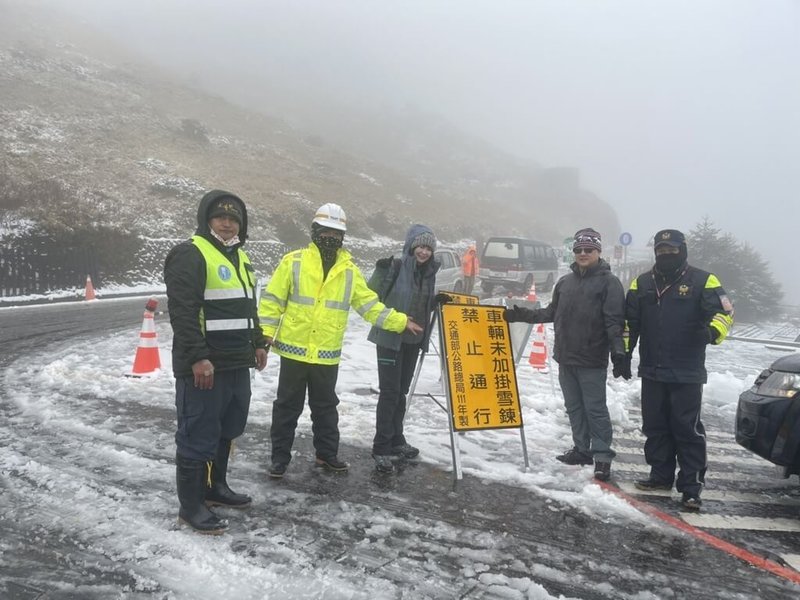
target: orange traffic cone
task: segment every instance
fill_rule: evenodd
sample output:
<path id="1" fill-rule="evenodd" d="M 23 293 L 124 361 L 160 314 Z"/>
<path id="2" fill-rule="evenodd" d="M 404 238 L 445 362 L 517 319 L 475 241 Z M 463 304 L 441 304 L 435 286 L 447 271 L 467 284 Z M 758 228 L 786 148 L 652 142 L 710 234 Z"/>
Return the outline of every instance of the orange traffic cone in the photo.
<path id="1" fill-rule="evenodd" d="M 529 358 L 529 364 L 536 369 L 542 371 L 547 369 L 547 349 L 545 335 L 544 325 L 540 323 L 540 324 L 534 326 L 533 333 L 533 340 L 532 349 Z"/>
<path id="2" fill-rule="evenodd" d="M 154 315 L 157 305 L 157 299 L 151 298 L 147 302 L 143 316 L 143 321 L 139 343 L 136 353 L 132 370 L 129 376 L 140 376 L 149 375 L 161 369 L 161 366 L 157 336 L 155 329 L 154 319 Z"/>
<path id="3" fill-rule="evenodd" d="M 85 286 L 85 300 L 87 301 L 96 300 L 96 296 L 95 292 L 90 275 L 87 275 Z"/>
<path id="4" fill-rule="evenodd" d="M 537 300 L 535 281 L 532 281 L 532 283 L 530 289 L 526 298 L 527 301 L 532 302 L 536 302 Z"/>

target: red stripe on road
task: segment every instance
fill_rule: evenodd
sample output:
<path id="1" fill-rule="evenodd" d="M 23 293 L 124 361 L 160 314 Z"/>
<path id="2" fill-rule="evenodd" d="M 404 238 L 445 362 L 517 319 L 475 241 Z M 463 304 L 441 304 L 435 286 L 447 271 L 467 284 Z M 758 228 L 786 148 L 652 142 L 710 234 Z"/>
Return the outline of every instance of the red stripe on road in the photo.
<path id="1" fill-rule="evenodd" d="M 693 526 L 678 518 L 670 515 L 649 504 L 636 499 L 609 483 L 595 480 L 604 490 L 611 492 L 620 497 L 639 510 L 657 518 L 681 530 L 713 547 L 723 551 L 752 565 L 765 570 L 800 585 L 800 573 L 790 568 L 785 567 L 728 542 Z"/>

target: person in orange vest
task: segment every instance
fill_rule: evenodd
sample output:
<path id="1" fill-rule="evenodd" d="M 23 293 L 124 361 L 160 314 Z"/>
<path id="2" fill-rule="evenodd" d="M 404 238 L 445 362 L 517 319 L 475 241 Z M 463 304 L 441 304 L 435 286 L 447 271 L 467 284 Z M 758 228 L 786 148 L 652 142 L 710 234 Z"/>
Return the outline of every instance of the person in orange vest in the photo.
<path id="1" fill-rule="evenodd" d="M 464 275 L 464 290 L 466 294 L 471 294 L 474 287 L 476 277 L 479 271 L 479 259 L 477 253 L 476 246 L 472 243 L 466 251 L 462 259 L 462 271 Z"/>

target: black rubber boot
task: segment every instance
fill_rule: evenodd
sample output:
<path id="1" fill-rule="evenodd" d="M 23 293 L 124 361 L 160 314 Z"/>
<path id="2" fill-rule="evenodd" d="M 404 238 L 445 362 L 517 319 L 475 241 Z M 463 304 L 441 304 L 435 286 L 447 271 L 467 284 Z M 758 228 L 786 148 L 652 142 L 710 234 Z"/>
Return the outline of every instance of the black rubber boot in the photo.
<path id="1" fill-rule="evenodd" d="M 176 475 L 178 496 L 180 503 L 178 522 L 187 524 L 201 534 L 220 535 L 228 528 L 228 521 L 219 518 L 207 508 L 204 502 L 207 487 L 208 469 L 206 462 L 188 459 L 176 454 Z"/>
<path id="2" fill-rule="evenodd" d="M 228 464 L 232 442 L 229 440 L 220 440 L 216 456 L 212 466 L 211 477 L 211 487 L 206 489 L 205 500 L 207 506 L 220 506 L 239 509 L 249 507 L 252 501 L 251 497 L 233 492 L 228 485 L 226 479 Z"/>

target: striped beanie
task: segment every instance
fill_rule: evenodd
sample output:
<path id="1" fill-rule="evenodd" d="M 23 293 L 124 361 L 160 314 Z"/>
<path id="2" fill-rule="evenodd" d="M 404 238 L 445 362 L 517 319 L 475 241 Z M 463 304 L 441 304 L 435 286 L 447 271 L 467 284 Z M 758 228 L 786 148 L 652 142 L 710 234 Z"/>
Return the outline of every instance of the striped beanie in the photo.
<path id="1" fill-rule="evenodd" d="M 573 250 L 579 248 L 589 248 L 596 249 L 598 252 L 602 252 L 601 239 L 601 235 L 595 230 L 591 228 L 585 228 L 576 232 L 574 236 Z"/>

